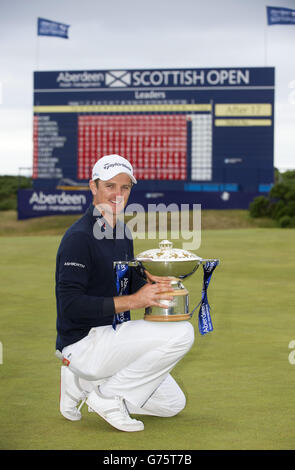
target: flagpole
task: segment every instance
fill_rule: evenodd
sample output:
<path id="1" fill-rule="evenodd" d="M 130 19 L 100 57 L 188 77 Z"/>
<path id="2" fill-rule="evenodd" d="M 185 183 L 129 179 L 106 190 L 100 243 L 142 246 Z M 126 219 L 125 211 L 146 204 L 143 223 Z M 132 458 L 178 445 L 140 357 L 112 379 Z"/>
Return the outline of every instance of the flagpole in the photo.
<path id="1" fill-rule="evenodd" d="M 37 19 L 37 33 L 36 50 L 36 69 L 38 72 L 39 68 L 39 32 L 38 17 Z"/>
<path id="2" fill-rule="evenodd" d="M 268 28 L 270 19 L 270 7 L 266 6 L 266 20 L 264 24 L 264 64 L 265 68 L 267 66 L 268 58 Z"/>
<path id="3" fill-rule="evenodd" d="M 36 69 L 38 72 L 39 68 L 39 36 L 37 35 L 36 53 Z"/>

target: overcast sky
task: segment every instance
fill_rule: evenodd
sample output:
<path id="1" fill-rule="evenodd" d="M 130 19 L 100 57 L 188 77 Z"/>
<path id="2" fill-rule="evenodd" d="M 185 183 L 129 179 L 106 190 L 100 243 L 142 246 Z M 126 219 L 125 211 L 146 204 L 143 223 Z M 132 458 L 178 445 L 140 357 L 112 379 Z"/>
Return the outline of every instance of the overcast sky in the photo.
<path id="1" fill-rule="evenodd" d="M 295 25 L 266 26 L 266 6 L 280 6 L 295 9 L 295 0 L 277 0 L 268 2 L 263 0 L 67 0 L 0 0 L 0 150 L 1 174 L 19 174 L 19 167 L 32 167 L 33 70 L 58 70 L 150 68 L 200 68 L 274 66 L 276 70 L 275 113 L 275 166 L 281 169 L 295 168 L 295 62 L 294 57 L 295 35 Z M 37 36 L 37 17 L 70 24 L 69 39 Z"/>

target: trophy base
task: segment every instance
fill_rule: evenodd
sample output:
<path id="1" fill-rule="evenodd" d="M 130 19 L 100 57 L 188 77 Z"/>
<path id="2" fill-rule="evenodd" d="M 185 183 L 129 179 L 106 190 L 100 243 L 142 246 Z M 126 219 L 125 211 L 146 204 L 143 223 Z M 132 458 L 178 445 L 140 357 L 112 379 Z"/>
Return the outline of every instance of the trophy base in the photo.
<path id="1" fill-rule="evenodd" d="M 189 312 L 189 297 L 188 292 L 179 281 L 178 284 L 179 289 L 175 289 L 172 293 L 167 291 L 167 295 L 172 296 L 174 300 L 161 300 L 160 303 L 163 304 L 163 307 L 149 307 L 145 309 L 144 320 L 158 322 L 170 322 L 181 321 L 190 319 L 191 316 Z"/>
<path id="2" fill-rule="evenodd" d="M 173 322 L 178 321 L 189 320 L 190 318 L 190 314 L 169 315 L 151 315 L 147 314 L 144 316 L 144 320 L 148 321 L 161 322 Z"/>

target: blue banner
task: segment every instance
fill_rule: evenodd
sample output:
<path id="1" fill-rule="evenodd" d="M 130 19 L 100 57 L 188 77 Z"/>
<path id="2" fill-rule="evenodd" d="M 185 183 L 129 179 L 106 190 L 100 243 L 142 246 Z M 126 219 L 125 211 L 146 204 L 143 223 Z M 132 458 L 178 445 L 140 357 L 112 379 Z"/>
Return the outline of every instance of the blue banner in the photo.
<path id="1" fill-rule="evenodd" d="M 42 18 L 38 18 L 38 28 L 37 32 L 39 36 L 52 36 L 64 38 L 68 38 L 68 30 L 70 26 L 70 25 L 65 24 L 57 22 L 56 22 Z"/>
<path id="2" fill-rule="evenodd" d="M 115 263 L 115 270 L 116 284 L 118 295 L 127 295 L 129 292 L 129 281 L 128 272 L 129 268 L 128 264 L 120 263 Z M 112 326 L 115 331 L 116 329 L 116 325 L 130 320 L 130 311 L 127 311 L 114 314 L 113 322 Z"/>
<path id="3" fill-rule="evenodd" d="M 82 90 L 85 95 L 85 90 L 94 91 L 97 99 L 107 104 L 112 100 L 167 100 L 184 99 L 184 90 L 191 90 L 195 93 L 195 88 L 201 89 L 225 87 L 229 90 L 237 87 L 250 88 L 254 86 L 265 87 L 274 87 L 274 67 L 227 67 L 223 68 L 170 69 L 128 69 L 115 71 L 102 69 L 96 70 L 65 70 L 34 73 L 34 87 L 37 92 L 35 104 L 45 105 L 68 104 L 68 98 L 67 94 L 56 97 L 48 94 L 56 89 L 71 89 L 77 93 Z M 103 95 L 105 89 L 113 91 L 112 98 Z M 81 102 L 85 101 L 84 95 L 76 99 Z M 174 96 L 173 91 L 182 93 Z M 196 99 L 194 93 L 190 99 Z M 101 94 L 95 89 L 100 88 Z M 87 96 L 87 101 L 93 98 Z M 42 89 L 42 96 L 38 95 Z M 151 94 L 143 94 L 149 91 Z M 189 103 L 195 101 L 185 101 Z M 165 96 L 163 93 L 166 88 Z M 187 95 L 185 99 L 189 99 Z"/>
<path id="4" fill-rule="evenodd" d="M 218 265 L 220 260 L 207 261 L 203 266 L 204 275 L 203 284 L 201 304 L 199 312 L 198 321 L 199 330 L 202 336 L 203 335 L 213 331 L 213 326 L 210 313 L 210 307 L 207 295 L 207 291 L 213 272 Z"/>
<path id="5" fill-rule="evenodd" d="M 274 25 L 278 24 L 282 25 L 295 24 L 295 9 L 276 7 L 266 7 L 267 9 L 267 19 L 268 25 Z"/>
<path id="6" fill-rule="evenodd" d="M 64 191 L 28 190 L 18 190 L 18 220 L 53 215 L 83 214 L 85 212 L 92 200 L 92 195 L 90 191 Z"/>

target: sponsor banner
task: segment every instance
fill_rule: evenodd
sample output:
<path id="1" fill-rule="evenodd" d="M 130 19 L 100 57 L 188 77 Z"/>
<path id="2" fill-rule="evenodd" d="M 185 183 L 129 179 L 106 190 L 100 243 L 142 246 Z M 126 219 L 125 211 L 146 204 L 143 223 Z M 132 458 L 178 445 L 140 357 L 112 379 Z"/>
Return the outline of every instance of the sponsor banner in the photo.
<path id="1" fill-rule="evenodd" d="M 268 68 L 242 67 L 240 68 L 224 68 L 180 69 L 149 69 L 107 70 L 94 70 L 39 72 L 34 72 L 34 85 L 35 91 L 45 91 L 57 89 L 90 89 L 95 88 L 109 90 L 139 89 L 137 99 L 160 99 L 164 93 L 156 89 L 177 89 L 181 88 L 185 89 L 226 87 L 233 88 L 260 86 L 273 86 L 274 82 L 274 69 L 270 67 Z"/>
<path id="2" fill-rule="evenodd" d="M 18 220 L 53 215 L 58 215 L 81 214 L 85 212 L 92 200 L 92 195 L 90 191 L 65 191 L 31 190 L 18 190 Z"/>
<path id="3" fill-rule="evenodd" d="M 237 190 L 235 185 L 215 185 L 202 186 L 198 184 L 187 187 L 185 191 L 176 191 L 172 190 L 162 191 L 159 190 L 152 192 L 137 190 L 132 190 L 126 208 L 128 213 L 128 205 L 132 208 L 132 204 L 136 203 L 142 205 L 145 211 L 152 211 L 161 212 L 161 207 L 165 207 L 172 211 L 174 203 L 177 207 L 180 203 L 189 205 L 189 210 L 192 210 L 194 204 L 200 204 L 202 210 L 221 209 L 248 209 L 250 203 L 254 198 L 263 194 L 267 194 L 269 189 L 265 187 L 266 191 L 261 191 L 245 192 Z"/>
<path id="4" fill-rule="evenodd" d="M 263 185 L 258 192 L 240 192 L 235 188 L 225 187 L 221 191 L 221 187 L 215 188 L 201 189 L 198 184 L 194 187 L 190 187 L 185 191 L 175 191 L 151 192 L 134 190 L 131 194 L 126 207 L 127 211 L 132 208 L 132 204 L 138 204 L 146 211 L 161 211 L 165 206 L 171 208 L 172 203 L 178 204 L 180 200 L 184 204 L 188 205 L 191 211 L 194 204 L 201 204 L 202 209 L 248 209 L 250 203 L 254 198 L 263 194 L 267 194 L 272 185 Z M 41 217 L 52 215 L 84 214 L 92 200 L 92 195 L 90 191 L 54 191 L 42 190 L 20 189 L 18 192 L 18 220 L 29 219 L 36 217 Z"/>
<path id="5" fill-rule="evenodd" d="M 250 203 L 256 197 L 269 191 L 270 185 L 265 185 L 260 188 L 260 192 L 239 192 L 235 187 L 225 186 L 221 191 L 221 186 L 217 187 L 200 188 L 200 184 L 193 187 L 188 187 L 186 191 L 159 191 L 151 192 L 135 190 L 131 193 L 126 210 L 127 214 L 131 210 L 134 204 L 140 205 L 143 210 L 161 212 L 166 207 L 172 210 L 171 205 L 181 202 L 188 205 L 191 211 L 194 204 L 201 204 L 202 210 L 211 209 L 248 209 Z M 18 220 L 53 215 L 83 214 L 87 209 L 92 200 L 92 196 L 90 191 L 59 191 L 37 190 L 18 190 Z"/>

